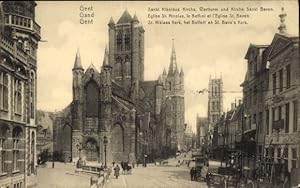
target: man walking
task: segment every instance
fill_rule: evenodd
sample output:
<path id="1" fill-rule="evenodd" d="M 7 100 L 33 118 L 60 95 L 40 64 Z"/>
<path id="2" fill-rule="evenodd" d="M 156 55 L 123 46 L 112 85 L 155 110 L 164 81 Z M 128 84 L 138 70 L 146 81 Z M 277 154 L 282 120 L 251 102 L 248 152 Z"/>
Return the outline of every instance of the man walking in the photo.
<path id="1" fill-rule="evenodd" d="M 116 167 L 114 169 L 114 174 L 117 180 L 118 178 L 120 169 L 118 165 L 116 165 Z"/>
<path id="2" fill-rule="evenodd" d="M 192 167 L 190 171 L 191 181 L 194 181 L 194 167 Z"/>

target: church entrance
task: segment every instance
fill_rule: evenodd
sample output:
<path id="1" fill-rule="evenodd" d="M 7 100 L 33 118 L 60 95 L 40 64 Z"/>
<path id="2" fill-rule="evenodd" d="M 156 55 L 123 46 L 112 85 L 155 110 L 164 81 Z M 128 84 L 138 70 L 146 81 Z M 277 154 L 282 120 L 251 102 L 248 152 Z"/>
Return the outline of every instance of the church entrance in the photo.
<path id="1" fill-rule="evenodd" d="M 88 139 L 86 143 L 85 150 L 85 156 L 87 161 L 98 161 L 99 151 L 99 147 L 96 140 L 91 138 L 92 139 Z"/>

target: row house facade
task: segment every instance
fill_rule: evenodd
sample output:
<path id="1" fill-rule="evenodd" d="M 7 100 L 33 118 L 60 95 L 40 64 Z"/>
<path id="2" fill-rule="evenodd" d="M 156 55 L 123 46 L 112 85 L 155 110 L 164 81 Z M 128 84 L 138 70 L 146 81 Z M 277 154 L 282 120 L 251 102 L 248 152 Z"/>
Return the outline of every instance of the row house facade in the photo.
<path id="1" fill-rule="evenodd" d="M 273 164 L 280 163 L 287 167 L 290 172 L 294 169 L 299 168 L 299 151 L 300 147 L 299 122 L 300 75 L 299 52 L 299 36 L 292 36 L 286 32 L 286 27 L 284 22 L 286 15 L 284 12 L 279 15 L 281 23 L 279 28 L 279 32 L 275 34 L 270 45 L 260 45 L 250 44 L 245 58 L 248 64 L 247 72 L 244 81 L 241 85 L 243 88 L 243 96 L 244 110 L 242 127 L 243 137 L 244 141 L 249 139 L 255 141 L 256 147 L 255 157 L 249 159 L 257 165 L 252 168 L 257 168 L 266 162 Z"/>
<path id="2" fill-rule="evenodd" d="M 0 36 L 0 187 L 10 188 L 15 187 L 34 187 L 37 185 L 36 174 L 36 113 L 37 89 L 36 85 L 37 55 L 36 57 L 38 43 L 40 40 L 40 27 L 35 21 L 35 11 L 36 3 L 33 1 L 22 2 L 12 1 L 5 1 L 0 3 L 0 21 L 1 25 Z"/>
<path id="3" fill-rule="evenodd" d="M 243 87 L 243 102 L 244 106 L 243 117 L 243 136 L 242 140 L 247 142 L 251 141 L 255 141 L 256 146 L 256 150 L 254 151 L 254 155 L 249 158 L 245 158 L 245 162 L 254 163 L 261 160 L 263 156 L 264 138 L 263 120 L 264 102 L 268 88 L 268 80 L 267 56 L 267 52 L 268 45 L 262 45 L 250 44 L 245 57 L 247 61 L 247 70 L 244 82 L 240 85 Z"/>
<path id="4" fill-rule="evenodd" d="M 270 160 L 279 163 L 284 163 L 288 168 L 290 172 L 293 169 L 299 168 L 300 144 L 300 101 L 299 103 L 300 95 L 300 74 L 299 51 L 299 36 L 293 36 L 288 34 L 284 23 L 285 13 L 281 13 L 280 16 L 282 22 L 279 28 L 279 33 L 276 33 L 269 47 L 268 57 L 269 67 L 269 88 L 265 102 L 265 156 Z"/>

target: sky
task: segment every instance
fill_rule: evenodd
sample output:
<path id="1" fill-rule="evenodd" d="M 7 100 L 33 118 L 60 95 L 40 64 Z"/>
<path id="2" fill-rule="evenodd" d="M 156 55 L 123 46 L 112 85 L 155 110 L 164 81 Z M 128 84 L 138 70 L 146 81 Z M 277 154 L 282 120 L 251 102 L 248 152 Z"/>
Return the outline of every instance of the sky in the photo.
<path id="1" fill-rule="evenodd" d="M 60 111 L 72 101 L 72 70 L 77 49 L 80 51 L 83 66 L 85 70 L 92 62 L 99 71 L 102 64 L 105 46 L 108 42 L 108 22 L 112 16 L 116 23 L 126 8 L 132 16 L 136 13 L 145 30 L 145 80 L 156 80 L 164 69 L 169 67 L 172 44 L 172 38 L 174 38 L 178 66 L 183 68 L 185 76 L 185 120 L 195 132 L 196 116 L 207 117 L 207 111 L 208 97 L 207 93 L 197 95 L 197 91 L 208 87 L 209 77 L 222 77 L 225 91 L 235 91 L 235 93 L 224 93 L 224 111 L 230 110 L 230 104 L 242 97 L 242 89 L 240 85 L 243 81 L 246 71 L 246 62 L 244 58 L 250 43 L 259 44 L 270 44 L 280 24 L 279 15 L 283 6 L 287 14 L 286 20 L 287 32 L 298 36 L 299 30 L 299 14 L 297 1 L 248 1 L 244 2 L 238 1 L 219 1 L 160 2 L 156 1 L 148 2 L 108 2 L 92 2 L 88 1 L 76 2 L 56 2 L 38 1 L 36 9 L 36 21 L 42 28 L 42 42 L 39 43 L 38 54 L 38 109 L 49 111 Z M 222 7 L 269 7 L 274 9 L 270 12 L 249 12 L 248 25 L 148 25 L 148 8 L 161 8 L 166 7 L 171 8 L 196 7 Z M 80 5 L 87 7 L 92 6 L 94 14 L 93 24 L 79 24 Z"/>

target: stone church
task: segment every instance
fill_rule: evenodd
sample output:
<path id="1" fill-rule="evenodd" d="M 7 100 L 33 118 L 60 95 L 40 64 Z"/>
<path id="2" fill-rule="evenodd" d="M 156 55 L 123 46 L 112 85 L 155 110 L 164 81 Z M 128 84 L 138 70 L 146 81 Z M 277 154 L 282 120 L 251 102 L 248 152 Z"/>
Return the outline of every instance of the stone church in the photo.
<path id="1" fill-rule="evenodd" d="M 144 29 L 136 15 L 132 17 L 126 9 L 116 24 L 112 17 L 108 23 L 109 37 L 109 43 L 105 51 L 100 73 L 92 63 L 86 70 L 83 69 L 79 52 L 77 52 L 73 69 L 73 100 L 70 105 L 56 115 L 54 126 L 54 143 L 54 150 L 63 152 L 64 157 L 75 160 L 81 157 L 89 161 L 104 162 L 104 136 L 108 141 L 106 148 L 107 163 L 124 161 L 135 162 L 142 159 L 146 154 L 149 160 L 161 156 L 165 152 L 170 152 L 182 149 L 184 132 L 184 74 L 182 69 L 179 71 L 176 61 L 176 55 L 173 43 L 168 74 L 165 69 L 156 81 L 144 81 Z"/>

